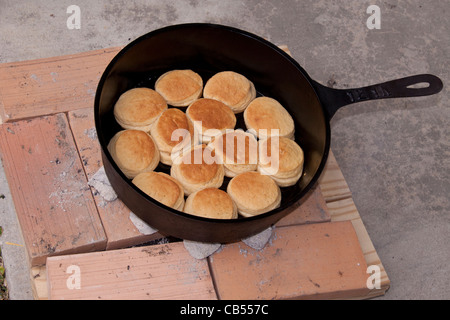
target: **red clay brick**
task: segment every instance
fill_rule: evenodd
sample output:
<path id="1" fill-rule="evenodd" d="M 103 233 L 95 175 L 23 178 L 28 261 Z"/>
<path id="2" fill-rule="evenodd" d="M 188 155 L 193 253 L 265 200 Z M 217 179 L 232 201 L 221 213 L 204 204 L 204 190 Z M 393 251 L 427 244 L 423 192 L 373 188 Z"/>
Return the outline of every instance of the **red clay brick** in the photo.
<path id="1" fill-rule="evenodd" d="M 0 125 L 0 148 L 5 172 L 11 191 L 16 211 L 30 260 L 32 266 L 45 263 L 46 256 L 69 253 L 84 252 L 104 249 L 106 245 L 106 237 L 75 146 L 65 114 L 57 114 L 53 116 L 47 116 Z"/>
<path id="2" fill-rule="evenodd" d="M 200 299 L 216 299 L 216 296 L 206 260 L 197 260 L 190 256 L 181 242 L 100 252 L 57 257 L 52 257 L 47 260 L 47 277 L 49 293 L 49 299 L 64 299 L 68 300 L 93 299 L 118 299 L 122 300 L 135 299 L 143 300 L 152 299 L 172 300 L 181 299 L 193 300 Z M 69 265 L 78 267 L 80 284 L 80 289 L 69 288 L 66 283 L 71 275 L 76 276 L 74 271 L 67 273 Z"/>
<path id="3" fill-rule="evenodd" d="M 219 299 L 271 299 L 346 298 L 354 296 L 365 296 L 368 292 L 366 281 L 368 277 L 366 263 L 351 222 L 346 221 L 292 226 L 280 228 L 275 228 L 271 241 L 263 250 L 259 251 L 252 249 L 241 242 L 224 246 L 222 250 L 209 258 L 212 272 L 215 282 Z"/>

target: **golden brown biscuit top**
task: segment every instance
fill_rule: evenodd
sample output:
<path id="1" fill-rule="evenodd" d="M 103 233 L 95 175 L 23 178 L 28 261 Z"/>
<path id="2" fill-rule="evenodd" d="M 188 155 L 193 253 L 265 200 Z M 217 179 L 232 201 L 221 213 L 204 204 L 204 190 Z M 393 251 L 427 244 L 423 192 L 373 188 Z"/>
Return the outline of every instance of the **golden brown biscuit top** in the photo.
<path id="1" fill-rule="evenodd" d="M 124 130 L 120 135 L 115 143 L 115 152 L 119 163 L 125 168 L 135 170 L 142 170 L 148 167 L 157 151 L 154 143 L 150 136 L 145 132 L 137 130 Z"/>
<path id="2" fill-rule="evenodd" d="M 256 164 L 258 157 L 258 142 L 254 136 L 241 130 L 236 130 L 231 132 L 227 132 L 215 138 L 211 144 L 222 158 L 222 161 L 227 164 Z"/>
<path id="3" fill-rule="evenodd" d="M 166 99 L 174 101 L 178 101 L 183 100 L 193 95 L 201 89 L 203 83 L 202 79 L 199 75 L 194 72 L 190 70 L 173 70 L 162 75 L 158 80 L 155 85 L 155 90 L 163 95 Z"/>
<path id="4" fill-rule="evenodd" d="M 202 126 L 205 130 L 210 129 L 216 129 L 221 130 L 229 128 L 234 128 L 236 124 L 236 117 L 233 112 L 228 106 L 221 102 L 213 99 L 202 98 L 197 100 L 190 105 L 187 112 L 192 121 L 202 121 Z"/>
<path id="5" fill-rule="evenodd" d="M 164 173 L 160 172 L 146 172 L 138 175 L 134 178 L 132 182 L 140 189 L 145 193 L 156 200 L 170 207 L 174 206 L 179 199 L 182 195 L 184 196 L 182 187 L 174 178 Z"/>
<path id="6" fill-rule="evenodd" d="M 264 140 L 259 141 L 260 153 L 260 164 L 264 166 L 271 166 L 273 161 L 277 157 L 272 157 L 273 152 L 275 152 L 278 148 L 278 171 L 283 172 L 288 172 L 297 169 L 303 162 L 303 152 L 299 145 L 294 141 L 290 139 L 283 137 L 271 137 Z"/>
<path id="7" fill-rule="evenodd" d="M 290 115 L 284 107 L 277 101 L 268 97 L 259 97 L 251 102 L 245 111 L 246 122 L 247 122 L 249 126 L 257 131 L 261 129 L 268 129 L 267 135 L 270 135 L 270 129 L 278 129 L 280 135 L 284 135 L 290 132 L 286 132 L 293 129 L 294 124 Z"/>
<path id="8" fill-rule="evenodd" d="M 245 99 L 249 92 L 251 87 L 251 85 L 248 79 L 242 75 L 235 72 L 229 71 L 224 71 L 216 74 L 208 80 L 205 86 L 204 91 L 204 96 L 210 97 L 221 101 L 225 103 L 230 106 L 233 106 L 239 103 L 244 99 Z"/>
<path id="9" fill-rule="evenodd" d="M 172 135 L 175 130 L 180 129 L 184 129 L 189 131 L 191 138 L 193 138 L 194 132 L 193 126 L 192 126 L 185 113 L 178 109 L 170 108 L 163 113 L 158 120 L 157 124 L 157 128 L 159 136 L 163 139 L 165 143 L 172 147 L 174 147 L 182 141 L 178 140 L 172 140 Z M 182 139 L 182 137 L 179 138 Z"/>
<path id="10" fill-rule="evenodd" d="M 179 169 L 182 176 L 190 183 L 195 184 L 206 182 L 212 180 L 216 175 L 219 169 L 219 165 L 212 159 L 206 158 L 210 153 L 214 158 L 214 152 L 208 149 L 205 154 L 206 145 L 202 145 L 191 149 L 190 151 L 182 156 L 181 162 L 179 165 Z"/>
<path id="11" fill-rule="evenodd" d="M 193 199 L 192 206 L 192 211 L 197 215 L 218 218 L 231 218 L 233 214 L 234 210 L 234 206 L 233 202 L 231 198 L 226 192 L 216 188 L 206 188 L 196 193 Z"/>
<path id="12" fill-rule="evenodd" d="M 279 196 L 279 189 L 275 182 L 271 178 L 266 175 L 263 175 L 257 172 L 245 172 L 234 177 L 230 182 L 227 190 L 238 203 L 244 204 L 246 208 L 253 209 L 266 208 L 273 204 Z"/>
<path id="13" fill-rule="evenodd" d="M 119 98 L 114 107 L 114 113 L 118 120 L 128 125 L 144 125 L 149 124 L 164 111 L 168 107 L 166 101 L 160 94 L 153 90 L 148 88 L 134 88 L 123 93 Z"/>

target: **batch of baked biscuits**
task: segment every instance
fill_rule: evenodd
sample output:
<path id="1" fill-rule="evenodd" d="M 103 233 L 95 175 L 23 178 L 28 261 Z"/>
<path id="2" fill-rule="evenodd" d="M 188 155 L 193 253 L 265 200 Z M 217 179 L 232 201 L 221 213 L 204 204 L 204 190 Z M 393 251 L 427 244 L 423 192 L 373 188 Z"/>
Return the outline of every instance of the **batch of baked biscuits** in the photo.
<path id="1" fill-rule="evenodd" d="M 167 206 L 197 216 L 220 219 L 231 219 L 254 216 L 270 211 L 281 205 L 281 188 L 295 185 L 302 175 L 304 157 L 302 149 L 294 140 L 295 127 L 292 117 L 277 100 L 267 97 L 256 97 L 255 85 L 243 75 L 230 71 L 220 72 L 212 76 L 204 86 L 202 77 L 192 70 L 174 70 L 161 75 L 156 82 L 154 88 L 135 88 L 122 93 L 114 107 L 114 117 L 122 129 L 109 142 L 108 149 L 118 167 L 144 193 Z M 246 128 L 236 128 L 236 116 L 242 112 Z M 170 167 L 170 174 L 156 171 L 160 162 Z M 222 190 L 225 177 L 230 177 L 226 190 Z"/>

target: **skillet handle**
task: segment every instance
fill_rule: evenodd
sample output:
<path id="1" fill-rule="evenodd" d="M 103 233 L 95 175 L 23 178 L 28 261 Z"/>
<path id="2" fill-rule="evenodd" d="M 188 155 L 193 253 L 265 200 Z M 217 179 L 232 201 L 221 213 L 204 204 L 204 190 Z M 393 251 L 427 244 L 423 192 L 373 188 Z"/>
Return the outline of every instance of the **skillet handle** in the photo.
<path id="1" fill-rule="evenodd" d="M 370 100 L 405 97 L 412 97 L 432 95 L 441 91 L 443 87 L 443 83 L 440 78 L 430 74 L 420 74 L 369 86 L 351 89 L 336 89 L 324 86 L 313 80 L 312 83 L 322 103 L 328 114 L 330 120 L 337 110 L 342 107 L 354 103 Z M 417 87 L 410 87 L 419 84 L 425 84 L 425 86 Z"/>

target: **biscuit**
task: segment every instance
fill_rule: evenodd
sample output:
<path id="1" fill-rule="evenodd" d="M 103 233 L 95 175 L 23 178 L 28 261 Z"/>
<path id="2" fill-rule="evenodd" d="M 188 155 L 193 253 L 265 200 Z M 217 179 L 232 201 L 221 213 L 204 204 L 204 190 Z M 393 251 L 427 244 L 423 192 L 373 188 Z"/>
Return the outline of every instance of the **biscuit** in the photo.
<path id="1" fill-rule="evenodd" d="M 304 162 L 304 153 L 300 146 L 294 141 L 285 137 L 271 137 L 259 141 L 259 160 L 257 170 L 261 173 L 269 176 L 281 187 L 287 187 L 296 184 L 302 175 Z"/>
<path id="2" fill-rule="evenodd" d="M 281 202 L 281 192 L 279 186 L 269 177 L 258 172 L 245 172 L 231 179 L 227 188 L 227 192 L 236 204 L 238 209 L 239 214 L 245 217 L 250 217 L 268 212 L 279 207 Z"/>
<path id="3" fill-rule="evenodd" d="M 191 70 L 172 70 L 161 75 L 157 80 L 155 84 L 155 90 L 162 95 L 169 105 L 180 107 L 186 107 L 201 96 L 203 88 L 203 81 L 200 75 Z"/>
<path id="4" fill-rule="evenodd" d="M 187 116 L 193 123 L 195 128 L 199 134 L 199 138 L 201 139 L 201 143 L 207 143 L 211 141 L 214 136 L 224 133 L 228 129 L 234 129 L 236 122 L 236 116 L 231 110 L 231 109 L 221 102 L 213 99 L 200 98 L 190 105 L 186 111 Z"/>
<path id="5" fill-rule="evenodd" d="M 236 205 L 229 195 L 225 191 L 215 188 L 206 188 L 191 194 L 186 200 L 184 212 L 197 216 L 218 219 L 234 219 L 238 217 L 237 209 Z"/>
<path id="6" fill-rule="evenodd" d="M 181 211 L 183 210 L 185 204 L 183 188 L 178 181 L 169 175 L 161 172 L 151 172 L 139 173 L 132 181 L 132 183 L 149 196 L 167 206 L 175 209 Z"/>
<path id="7" fill-rule="evenodd" d="M 160 116 L 162 112 L 168 108 L 168 106 L 165 100 L 160 94 L 153 90 L 148 88 L 134 88 L 123 93 L 119 98 L 114 107 L 114 117 L 120 126 L 125 129 L 129 129 L 140 130 L 148 132 L 152 123 Z"/>
<path id="8" fill-rule="evenodd" d="M 224 169 L 223 164 L 217 162 L 214 153 L 212 149 L 203 144 L 195 146 L 188 151 L 181 154 L 176 158 L 174 160 L 170 172 L 171 176 L 178 180 L 182 184 L 185 194 L 189 195 L 199 190 L 211 187 L 219 188 L 222 184 L 224 179 Z"/>
<path id="9" fill-rule="evenodd" d="M 161 162 L 167 165 L 172 165 L 172 153 L 175 155 L 182 150 L 182 149 L 196 144 L 197 138 L 196 138 L 193 125 L 184 112 L 175 108 L 169 108 L 162 113 L 161 115 L 150 128 L 150 133 L 157 145 L 160 152 Z"/>
<path id="10" fill-rule="evenodd" d="M 160 159 L 160 154 L 156 144 L 153 139 L 148 133 L 138 130 L 122 130 L 117 133 L 110 141 L 107 148 L 116 164 L 127 177 L 131 179 L 135 177 L 138 174 L 144 172 L 153 171 L 159 163 Z"/>
<path id="11" fill-rule="evenodd" d="M 242 130 L 227 130 L 227 132 L 219 136 L 215 137 L 213 141 L 207 145 L 212 147 L 219 161 L 223 163 L 225 171 L 225 176 L 229 177 L 233 177 L 241 173 L 249 171 L 256 171 L 258 162 L 258 143 L 254 135 L 247 133 Z"/>
<path id="12" fill-rule="evenodd" d="M 224 71 L 216 74 L 207 81 L 204 88 L 203 96 L 207 98 L 219 100 L 231 108 L 234 113 L 239 113 L 244 111 L 248 105 L 256 96 L 256 92 L 254 84 L 244 76 L 238 73 L 231 71 Z"/>
<path id="13" fill-rule="evenodd" d="M 295 129 L 295 125 L 291 116 L 288 112 L 279 102 L 272 98 L 266 97 L 258 97 L 251 102 L 244 113 L 244 119 L 247 129 L 254 130 L 256 135 L 261 139 L 267 138 L 268 136 L 275 135 L 294 139 Z M 270 130 L 278 130 L 278 134 L 272 131 Z"/>

